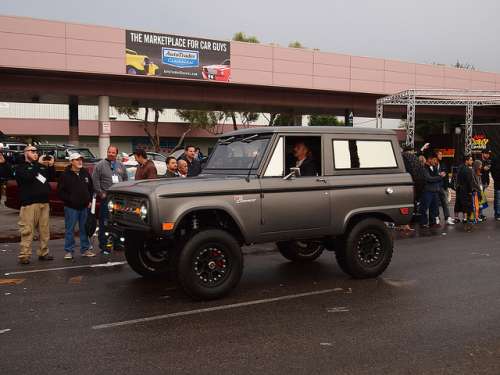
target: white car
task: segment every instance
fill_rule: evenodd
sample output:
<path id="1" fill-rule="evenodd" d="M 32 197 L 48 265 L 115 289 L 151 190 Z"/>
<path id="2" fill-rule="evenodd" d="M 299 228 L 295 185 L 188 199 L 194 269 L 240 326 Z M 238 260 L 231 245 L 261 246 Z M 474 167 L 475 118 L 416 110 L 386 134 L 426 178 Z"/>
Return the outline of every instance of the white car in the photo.
<path id="1" fill-rule="evenodd" d="M 149 160 L 152 160 L 156 167 L 158 176 L 162 176 L 166 174 L 167 170 L 166 161 L 167 157 L 161 154 L 153 152 L 147 152 L 147 156 Z M 134 180 L 136 171 L 138 164 L 133 154 L 129 154 L 127 160 L 122 162 L 127 170 L 129 180 Z M 121 160 L 124 160 L 123 156 Z"/>

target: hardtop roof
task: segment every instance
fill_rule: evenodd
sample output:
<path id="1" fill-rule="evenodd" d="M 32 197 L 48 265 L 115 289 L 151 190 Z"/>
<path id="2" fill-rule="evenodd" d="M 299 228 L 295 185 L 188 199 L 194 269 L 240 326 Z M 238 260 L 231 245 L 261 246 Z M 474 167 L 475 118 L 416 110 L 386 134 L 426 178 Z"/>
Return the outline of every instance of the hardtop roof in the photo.
<path id="1" fill-rule="evenodd" d="M 222 137 L 252 134 L 288 133 L 292 134 L 296 133 L 318 134 L 358 134 L 381 135 L 396 135 L 395 130 L 366 128 L 357 128 L 342 126 L 279 126 L 275 127 L 257 127 L 242 129 L 235 131 L 224 133 Z"/>

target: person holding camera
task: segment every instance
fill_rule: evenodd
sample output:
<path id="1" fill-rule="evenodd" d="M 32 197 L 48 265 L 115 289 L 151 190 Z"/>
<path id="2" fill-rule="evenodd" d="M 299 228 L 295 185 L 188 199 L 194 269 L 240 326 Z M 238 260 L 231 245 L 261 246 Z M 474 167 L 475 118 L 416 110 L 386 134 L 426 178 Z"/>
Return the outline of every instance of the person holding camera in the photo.
<path id="1" fill-rule="evenodd" d="M 3 143 L 0 143 L 0 203 L 2 199 L 2 195 L 5 188 L 5 184 L 12 176 L 12 167 L 10 163 L 9 163 L 4 155 L 3 150 L 4 146 Z"/>
<path id="2" fill-rule="evenodd" d="M 19 192 L 21 207 L 19 217 L 19 223 L 21 238 L 19 258 L 19 262 L 24 265 L 29 264 L 32 252 L 31 247 L 35 230 L 38 229 L 40 240 L 40 247 L 37 253 L 40 261 L 49 261 L 55 259 L 49 253 L 48 243 L 50 238 L 49 217 L 49 194 L 51 190 L 49 181 L 55 177 L 54 157 L 45 155 L 38 158 L 38 152 L 35 146 L 29 145 L 24 149 L 25 163 L 19 165 L 16 169 L 15 175 L 19 188 Z"/>

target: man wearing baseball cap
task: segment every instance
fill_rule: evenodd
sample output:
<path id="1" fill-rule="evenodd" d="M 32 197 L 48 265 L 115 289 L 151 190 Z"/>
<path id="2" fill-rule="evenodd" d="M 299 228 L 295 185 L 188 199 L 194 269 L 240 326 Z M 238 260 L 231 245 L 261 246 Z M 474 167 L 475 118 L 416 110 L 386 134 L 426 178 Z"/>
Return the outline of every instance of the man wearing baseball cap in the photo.
<path id="1" fill-rule="evenodd" d="M 92 179 L 87 169 L 83 168 L 83 158 L 79 153 L 75 152 L 69 155 L 70 164 L 60 176 L 58 186 L 58 194 L 64 204 L 65 226 L 65 238 L 64 249 L 66 253 L 64 259 L 69 260 L 73 259 L 74 248 L 75 246 L 74 232 L 76 224 L 78 224 L 80 235 L 80 252 L 83 257 L 92 257 L 96 255 L 90 250 L 90 244 L 88 236 L 85 230 L 85 224 L 87 220 L 90 205 L 92 200 L 93 192 L 93 184 Z"/>
<path id="2" fill-rule="evenodd" d="M 50 237 L 49 216 L 49 194 L 52 190 L 48 182 L 55 177 L 54 157 L 45 155 L 39 157 L 37 148 L 32 145 L 28 145 L 24 150 L 25 162 L 17 166 L 15 172 L 15 176 L 19 189 L 19 195 L 21 206 L 18 225 L 19 224 L 21 237 L 19 258 L 19 262 L 24 265 L 29 264 L 32 252 L 31 247 L 35 230 L 38 229 L 40 240 L 40 247 L 37 253 L 39 261 L 49 261 L 55 259 L 50 255 L 48 246 Z"/>

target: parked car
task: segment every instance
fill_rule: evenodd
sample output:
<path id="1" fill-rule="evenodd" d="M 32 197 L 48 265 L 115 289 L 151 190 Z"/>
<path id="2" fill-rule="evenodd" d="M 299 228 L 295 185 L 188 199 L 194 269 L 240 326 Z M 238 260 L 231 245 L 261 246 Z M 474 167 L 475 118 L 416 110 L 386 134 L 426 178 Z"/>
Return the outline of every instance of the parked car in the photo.
<path id="1" fill-rule="evenodd" d="M 217 64 L 205 66 L 202 67 L 202 73 L 203 79 L 207 80 L 211 80 L 228 82 L 230 77 L 231 70 L 230 65 L 230 60 L 226 58 L 221 64 Z"/>
<path id="2" fill-rule="evenodd" d="M 159 68 L 158 65 L 154 64 L 148 56 L 144 55 L 139 55 L 137 52 L 130 49 L 126 49 L 126 73 L 136 75 L 145 75 L 152 76 L 156 75 Z"/>
<path id="3" fill-rule="evenodd" d="M 38 144 L 40 145 L 36 145 L 40 156 L 45 155 L 49 155 L 54 156 L 55 160 L 54 164 L 56 171 L 56 179 L 52 181 L 48 181 L 51 187 L 51 192 L 49 196 L 50 209 L 52 214 L 57 215 L 64 215 L 64 208 L 63 203 L 59 198 L 57 194 L 57 179 L 59 176 L 69 164 L 69 155 L 76 152 L 80 153 L 84 158 L 84 167 L 88 169 L 91 174 L 96 163 L 99 161 L 88 148 L 77 147 L 72 145 Z M 15 209 L 20 209 L 20 202 L 18 194 L 18 188 L 17 183 L 14 179 L 8 181 L 6 185 L 6 198 L 5 205 L 10 208 Z"/>
<path id="4" fill-rule="evenodd" d="M 147 152 L 147 156 L 149 160 L 152 160 L 157 170 L 158 176 L 163 176 L 167 173 L 166 161 L 167 157 L 161 154 L 154 152 Z M 127 171 L 128 176 L 129 180 L 134 180 L 137 167 L 138 164 L 135 158 L 134 154 L 129 154 L 125 161 L 123 163 Z M 124 158 L 121 159 L 124 160 Z"/>
<path id="5" fill-rule="evenodd" d="M 288 260 L 299 263 L 314 261 L 325 251 L 334 251 L 339 267 L 354 278 L 373 278 L 383 273 L 391 261 L 394 241 L 385 222 L 401 225 L 410 223 L 414 209 L 412 179 L 405 170 L 395 131 L 338 127 L 268 127 L 261 129 L 246 129 L 222 135 L 200 176 L 186 179 L 163 179 L 118 183 L 108 193 L 111 230 L 123 236 L 126 259 L 133 270 L 144 277 L 173 276 L 185 291 L 196 299 L 212 299 L 224 296 L 238 284 L 243 271 L 242 245 L 275 241 L 281 254 Z M 298 141 L 306 144 L 310 152 L 307 163 L 298 168 L 292 152 Z"/>

